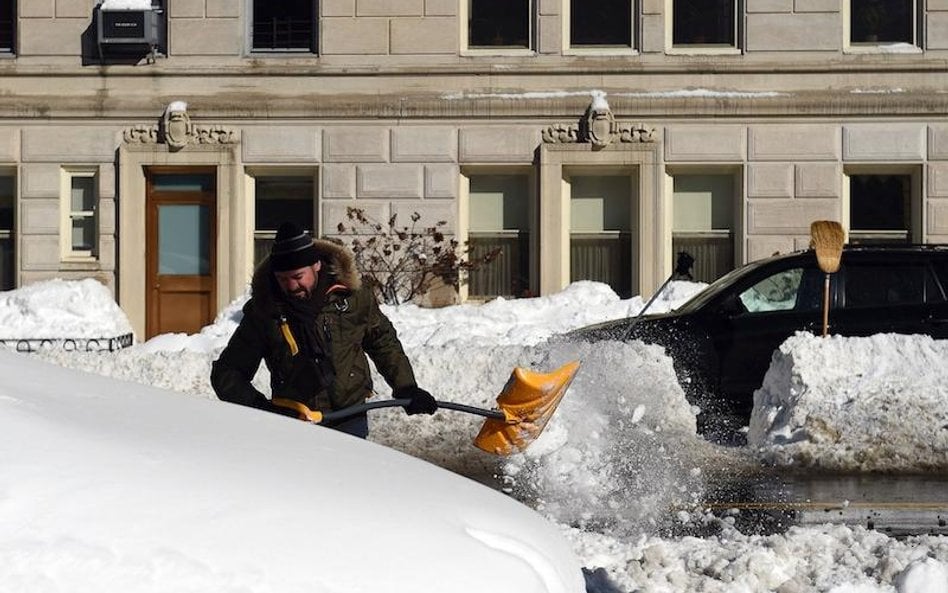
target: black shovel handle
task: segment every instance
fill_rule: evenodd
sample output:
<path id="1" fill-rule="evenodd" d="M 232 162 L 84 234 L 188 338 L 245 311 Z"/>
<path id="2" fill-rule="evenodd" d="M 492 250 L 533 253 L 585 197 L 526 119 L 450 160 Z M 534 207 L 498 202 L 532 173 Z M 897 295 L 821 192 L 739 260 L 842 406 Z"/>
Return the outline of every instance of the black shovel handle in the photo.
<path id="1" fill-rule="evenodd" d="M 412 400 L 407 398 L 397 398 L 363 403 L 332 411 L 323 413 L 322 421 L 334 421 L 350 417 L 372 409 L 392 407 L 406 407 Z M 491 410 L 445 401 L 437 401 L 438 409 L 448 409 L 500 420 L 506 420 L 505 414 L 497 410 Z"/>

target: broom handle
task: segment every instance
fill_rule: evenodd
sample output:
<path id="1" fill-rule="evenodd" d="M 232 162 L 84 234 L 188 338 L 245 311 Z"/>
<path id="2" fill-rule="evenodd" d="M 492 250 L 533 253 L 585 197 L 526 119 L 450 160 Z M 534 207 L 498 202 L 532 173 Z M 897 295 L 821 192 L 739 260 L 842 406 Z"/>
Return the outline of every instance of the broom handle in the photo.
<path id="1" fill-rule="evenodd" d="M 404 398 L 397 398 L 363 403 L 324 413 L 322 418 L 322 422 L 337 420 L 356 415 L 372 409 L 392 407 L 403 407 L 409 404 L 412 399 Z M 439 409 L 448 409 L 505 421 L 506 417 L 503 412 L 495 410 L 489 410 L 452 402 L 437 401 Z"/>
<path id="2" fill-rule="evenodd" d="M 828 333 L 828 315 L 829 305 L 830 283 L 830 274 L 826 273 L 825 275 L 823 297 L 823 313 L 822 336 L 826 337 Z"/>

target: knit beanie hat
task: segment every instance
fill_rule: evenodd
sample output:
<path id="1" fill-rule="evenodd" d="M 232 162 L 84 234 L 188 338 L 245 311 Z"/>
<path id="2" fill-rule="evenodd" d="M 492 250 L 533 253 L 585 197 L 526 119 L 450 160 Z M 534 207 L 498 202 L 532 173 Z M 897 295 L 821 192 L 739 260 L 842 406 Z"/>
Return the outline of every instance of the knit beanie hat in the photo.
<path id="1" fill-rule="evenodd" d="M 270 254 L 271 269 L 277 272 L 294 270 L 315 264 L 320 259 L 311 237 L 302 229 L 290 222 L 284 222 L 278 229 Z"/>

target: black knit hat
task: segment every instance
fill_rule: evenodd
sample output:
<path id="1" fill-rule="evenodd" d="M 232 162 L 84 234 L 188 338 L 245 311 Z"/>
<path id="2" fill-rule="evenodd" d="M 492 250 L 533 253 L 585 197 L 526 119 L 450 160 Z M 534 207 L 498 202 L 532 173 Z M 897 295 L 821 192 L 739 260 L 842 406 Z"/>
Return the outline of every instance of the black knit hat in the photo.
<path id="1" fill-rule="evenodd" d="M 318 253 L 313 244 L 312 238 L 302 229 L 290 222 L 285 222 L 279 227 L 273 244 L 271 248 L 270 259 L 272 270 L 277 272 L 294 270 L 315 264 L 320 259 Z"/>

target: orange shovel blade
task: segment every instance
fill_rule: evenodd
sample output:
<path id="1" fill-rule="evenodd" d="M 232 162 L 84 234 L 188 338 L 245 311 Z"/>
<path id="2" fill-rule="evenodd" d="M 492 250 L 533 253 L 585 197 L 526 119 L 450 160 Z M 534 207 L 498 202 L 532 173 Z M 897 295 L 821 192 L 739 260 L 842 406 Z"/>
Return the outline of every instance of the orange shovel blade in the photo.
<path id="1" fill-rule="evenodd" d="M 497 398 L 498 407 L 505 414 L 506 420 L 490 419 L 486 420 L 474 442 L 475 446 L 489 453 L 505 456 L 523 449 L 540 435 L 564 395 L 580 366 L 579 361 L 573 361 L 550 373 L 540 373 L 516 367 L 501 393 Z"/>

